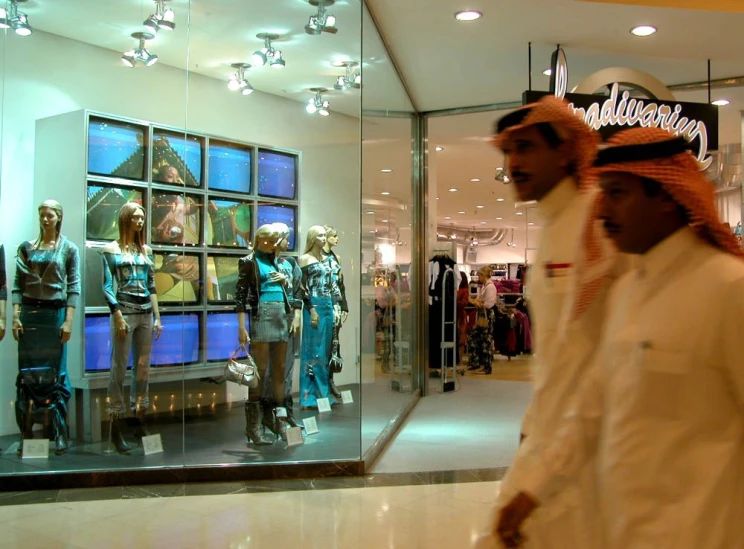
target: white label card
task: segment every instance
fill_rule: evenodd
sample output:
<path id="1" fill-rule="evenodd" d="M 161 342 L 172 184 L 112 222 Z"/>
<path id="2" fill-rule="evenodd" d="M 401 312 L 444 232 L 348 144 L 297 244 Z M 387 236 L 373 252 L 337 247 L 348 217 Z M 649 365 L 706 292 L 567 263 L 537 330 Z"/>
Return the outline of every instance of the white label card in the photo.
<path id="1" fill-rule="evenodd" d="M 304 439 L 302 433 L 301 427 L 293 427 L 288 429 L 287 430 L 287 439 L 288 447 L 298 446 L 304 444 Z"/>
<path id="2" fill-rule="evenodd" d="M 149 455 L 158 453 L 162 453 L 164 451 L 162 441 L 161 434 L 153 434 L 155 435 L 146 436 L 142 437 L 142 445 L 144 449 L 144 454 Z"/>
<path id="3" fill-rule="evenodd" d="M 22 459 L 48 459 L 50 442 L 48 439 L 24 439 L 23 444 Z"/>
<path id="4" fill-rule="evenodd" d="M 320 433 L 317 425 L 317 421 L 315 417 L 311 417 L 303 420 L 303 424 L 304 424 L 307 435 L 310 435 Z"/>
<path id="5" fill-rule="evenodd" d="M 329 398 L 319 398 L 318 400 L 317 398 L 318 411 L 321 413 L 325 412 L 329 412 L 331 411 L 331 407 L 330 403 Z"/>
<path id="6" fill-rule="evenodd" d="M 352 393 L 350 390 L 346 390 L 341 392 L 342 399 L 342 403 L 345 404 L 349 404 L 354 402 L 353 399 Z"/>

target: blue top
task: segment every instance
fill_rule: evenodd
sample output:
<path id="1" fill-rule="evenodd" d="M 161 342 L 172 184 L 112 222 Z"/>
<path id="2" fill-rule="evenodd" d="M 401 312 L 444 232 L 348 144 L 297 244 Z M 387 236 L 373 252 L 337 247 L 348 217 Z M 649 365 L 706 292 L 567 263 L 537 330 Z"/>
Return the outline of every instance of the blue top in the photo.
<path id="1" fill-rule="evenodd" d="M 104 295 L 111 312 L 124 308 L 145 312 L 153 310 L 149 295 L 156 293 L 154 278 L 154 268 L 151 255 L 148 260 L 141 254 L 103 252 L 103 285 Z"/>
<path id="2" fill-rule="evenodd" d="M 268 254 L 255 249 L 254 253 L 259 268 L 260 284 L 260 302 L 284 302 L 284 290 L 281 282 L 269 280 L 270 273 L 279 272 L 276 262 L 275 256 L 272 252 Z"/>

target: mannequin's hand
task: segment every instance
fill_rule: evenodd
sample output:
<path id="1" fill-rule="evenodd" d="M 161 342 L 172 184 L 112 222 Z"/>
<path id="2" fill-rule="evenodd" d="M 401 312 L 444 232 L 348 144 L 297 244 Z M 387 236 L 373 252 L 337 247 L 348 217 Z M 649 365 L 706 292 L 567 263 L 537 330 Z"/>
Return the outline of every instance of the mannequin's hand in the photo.
<path id="1" fill-rule="evenodd" d="M 340 305 L 335 305 L 333 306 L 334 316 L 334 326 L 339 326 L 341 322 L 341 312 Z"/>
<path id="2" fill-rule="evenodd" d="M 290 334 L 296 334 L 300 332 L 301 321 L 301 317 L 299 313 L 299 311 L 297 311 L 294 316 L 292 323 L 290 327 Z"/>
<path id="3" fill-rule="evenodd" d="M 62 325 L 60 331 L 61 344 L 66 344 L 70 340 L 72 331 L 72 321 L 65 321 Z"/>
<path id="4" fill-rule="evenodd" d="M 313 309 L 310 314 L 311 326 L 315 329 L 317 329 L 319 324 L 319 316 L 315 310 Z"/>
<path id="5" fill-rule="evenodd" d="M 116 318 L 115 325 L 117 338 L 122 341 L 126 339 L 126 336 L 129 330 L 129 327 L 126 321 L 123 317 Z"/>
<path id="6" fill-rule="evenodd" d="M 286 286 L 287 283 L 287 278 L 283 273 L 277 272 L 271 272 L 269 276 L 269 280 L 272 282 L 279 282 Z"/>
<path id="7" fill-rule="evenodd" d="M 158 319 L 155 319 L 153 324 L 153 328 L 152 328 L 155 340 L 158 340 L 162 334 L 163 328 L 160 318 L 156 318 Z"/>
<path id="8" fill-rule="evenodd" d="M 6 333 L 5 323 L 4 321 L 0 321 L 0 340 L 1 342 L 4 338 Z"/>
<path id="9" fill-rule="evenodd" d="M 534 499 L 524 492 L 520 492 L 504 507 L 499 511 L 496 518 L 495 533 L 502 541 L 507 548 L 517 548 L 522 546 L 526 540 L 520 531 L 522 524 L 532 513 L 538 504 Z"/>
<path id="10" fill-rule="evenodd" d="M 23 334 L 24 330 L 21 322 L 18 318 L 14 318 L 12 326 L 12 333 L 15 340 L 18 341 Z"/>
<path id="11" fill-rule="evenodd" d="M 341 315 L 341 319 L 342 323 L 345 323 L 347 319 L 349 314 L 348 311 L 342 311 Z"/>
<path id="12" fill-rule="evenodd" d="M 239 337 L 238 337 L 240 345 L 246 345 L 250 343 L 250 338 L 248 332 L 245 328 L 241 326 L 239 329 Z"/>

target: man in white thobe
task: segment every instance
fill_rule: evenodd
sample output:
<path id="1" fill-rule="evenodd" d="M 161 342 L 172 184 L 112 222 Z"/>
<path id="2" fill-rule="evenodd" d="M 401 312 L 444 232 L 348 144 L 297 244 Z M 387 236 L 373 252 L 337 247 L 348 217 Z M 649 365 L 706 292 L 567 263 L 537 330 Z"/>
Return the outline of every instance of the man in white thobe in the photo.
<path id="1" fill-rule="evenodd" d="M 596 456 L 600 516 L 604 540 L 597 549 L 732 549 L 744 546 L 744 254 L 733 236 L 717 218 L 712 186 L 702 175 L 684 140 L 659 129 L 640 128 L 618 133 L 596 159 L 602 186 L 601 215 L 609 236 L 621 251 L 637 255 L 637 265 L 613 287 L 596 362 L 582 389 L 580 401 L 552 439 L 539 440 L 540 450 L 514 466 L 520 471 L 520 493 L 505 507 L 497 531 L 507 547 L 520 547 L 520 525 L 534 508 L 547 503 L 573 481 L 574 471 Z"/>
<path id="2" fill-rule="evenodd" d="M 540 101 L 504 116 L 497 123 L 494 144 L 504 152 L 508 172 L 519 201 L 536 201 L 543 223 L 537 257 L 528 275 L 528 282 L 535 337 L 535 354 L 533 396 L 522 423 L 522 443 L 515 459 L 532 451 L 532 439 L 539 440 L 554 433 L 561 417 L 569 410 L 595 350 L 602 323 L 603 295 L 609 283 L 604 279 L 613 255 L 597 241 L 597 256 L 589 266 L 585 242 L 593 228 L 588 224 L 597 189 L 591 187 L 585 176 L 596 155 L 599 138 L 563 101 L 553 97 L 545 97 Z M 527 528 L 530 549 L 596 549 L 595 533 L 590 526 L 594 477 L 587 468 L 579 473 L 579 480 L 557 498 L 541 508 Z M 597 275 L 588 280 L 595 283 L 591 304 L 580 311 L 573 310 L 574 298 L 586 274 Z M 510 471 L 503 482 L 495 513 L 515 495 L 512 485 L 519 486 L 518 471 Z"/>

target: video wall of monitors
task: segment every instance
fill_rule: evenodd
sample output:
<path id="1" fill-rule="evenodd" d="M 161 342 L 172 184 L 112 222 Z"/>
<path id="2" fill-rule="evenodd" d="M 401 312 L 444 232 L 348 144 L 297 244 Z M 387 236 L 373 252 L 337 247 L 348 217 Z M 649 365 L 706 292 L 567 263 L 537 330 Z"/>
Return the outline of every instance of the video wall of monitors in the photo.
<path id="1" fill-rule="evenodd" d="M 108 372 L 111 350 L 109 315 L 102 289 L 103 279 L 101 249 L 105 244 L 118 238 L 118 213 L 124 204 L 132 201 L 143 205 L 146 213 L 145 240 L 153 249 L 156 289 L 164 327 L 163 334 L 153 349 L 153 366 L 195 365 L 224 360 L 232 354 L 237 338 L 237 317 L 233 310 L 240 258 L 247 254 L 257 228 L 263 224 L 281 222 L 290 227 L 289 252 L 296 251 L 299 222 L 299 158 L 298 154 L 113 116 L 89 113 L 87 133 L 86 244 L 83 252 L 85 319 L 85 372 Z"/>

